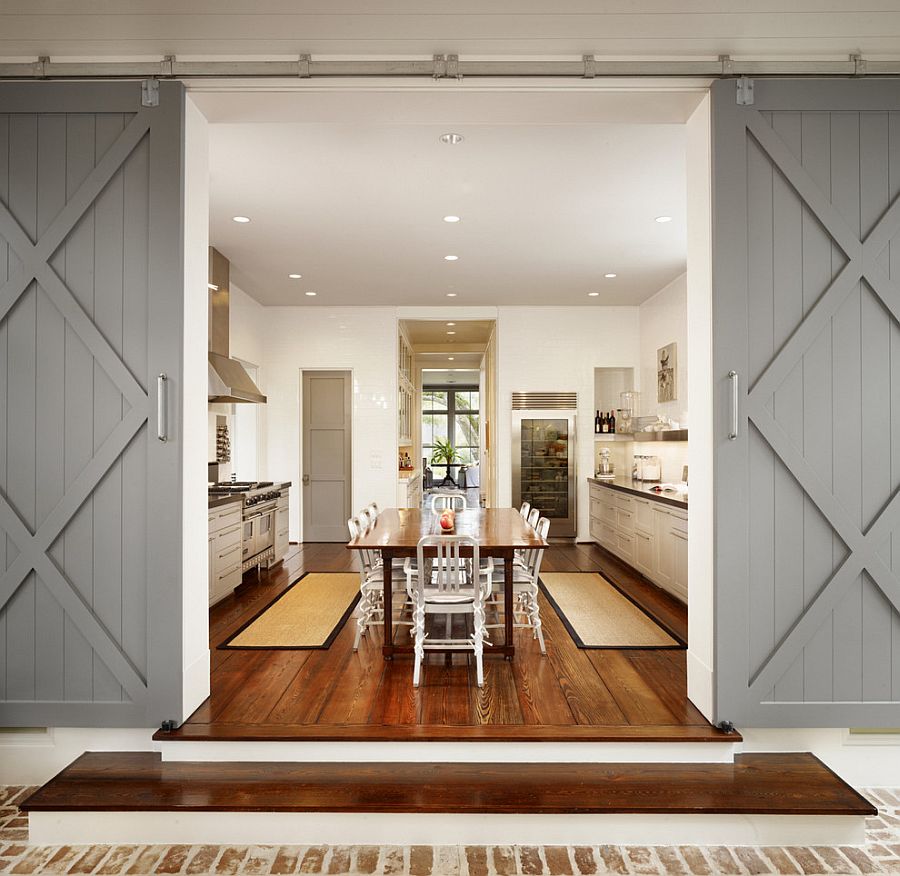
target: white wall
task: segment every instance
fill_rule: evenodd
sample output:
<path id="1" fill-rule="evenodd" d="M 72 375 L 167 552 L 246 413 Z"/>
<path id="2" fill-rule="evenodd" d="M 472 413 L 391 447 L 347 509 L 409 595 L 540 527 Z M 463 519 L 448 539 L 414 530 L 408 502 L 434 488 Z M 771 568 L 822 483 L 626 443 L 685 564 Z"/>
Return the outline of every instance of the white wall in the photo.
<path id="1" fill-rule="evenodd" d="M 593 436 L 594 368 L 599 367 L 638 367 L 639 333 L 638 307 L 498 307 L 498 397 L 499 411 L 497 435 L 498 505 L 510 505 L 512 498 L 511 471 L 511 395 L 513 391 L 574 391 L 578 393 L 576 449 L 578 480 L 576 490 L 578 520 L 577 539 L 589 541 L 589 495 L 586 477 L 593 474 L 594 458 Z"/>
<path id="2" fill-rule="evenodd" d="M 188 95 L 185 110 L 185 153 L 184 275 L 185 279 L 183 377 L 181 424 L 182 451 L 183 615 L 183 717 L 189 716 L 209 694 L 208 599 L 208 552 L 204 549 L 195 549 L 207 543 L 207 502 L 205 474 L 207 451 L 207 424 L 204 418 L 207 390 L 206 344 L 197 343 L 198 339 L 206 337 L 208 320 L 208 144 L 207 123 Z"/>
<path id="3" fill-rule="evenodd" d="M 692 366 L 688 375 L 691 413 L 688 449 L 690 471 L 689 606 L 688 695 L 707 718 L 712 718 L 714 710 L 714 535 L 713 522 L 714 500 L 713 465 L 711 214 L 710 128 L 710 104 L 708 94 L 689 120 L 687 128 L 688 248 L 687 296 L 688 334 Z"/>
<path id="4" fill-rule="evenodd" d="M 396 506 L 397 460 L 397 308 L 365 307 L 264 307 L 265 351 L 263 366 L 266 374 L 268 463 L 264 474 L 272 480 L 291 480 L 290 539 L 301 540 L 300 490 L 301 370 L 353 370 L 352 509 L 357 509 L 375 500 L 383 507 Z"/>

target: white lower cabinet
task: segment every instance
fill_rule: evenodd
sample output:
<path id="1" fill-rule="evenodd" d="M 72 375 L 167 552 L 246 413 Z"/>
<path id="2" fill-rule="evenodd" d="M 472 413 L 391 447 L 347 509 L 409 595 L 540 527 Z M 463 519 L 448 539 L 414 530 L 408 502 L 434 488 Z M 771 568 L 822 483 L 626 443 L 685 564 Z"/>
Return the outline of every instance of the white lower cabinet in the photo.
<path id="1" fill-rule="evenodd" d="M 403 478 L 398 481 L 398 507 L 405 508 L 419 508 L 422 498 L 422 480 L 420 475 L 415 474 L 408 478 Z"/>
<path id="2" fill-rule="evenodd" d="M 283 559 L 288 549 L 289 543 L 289 503 L 288 496 L 285 492 L 278 500 L 276 507 L 275 520 L 274 551 L 274 555 L 273 562 L 278 562 Z"/>
<path id="3" fill-rule="evenodd" d="M 639 572 L 683 601 L 687 602 L 687 546 L 688 520 L 686 511 L 637 496 L 625 494 L 606 486 L 590 483 L 590 535 L 596 542 L 631 565 Z"/>
<path id="4" fill-rule="evenodd" d="M 233 503 L 210 510 L 208 518 L 209 528 L 208 542 L 209 550 L 209 605 L 215 604 L 235 589 L 241 582 L 242 570 L 242 540 L 241 503 Z"/>

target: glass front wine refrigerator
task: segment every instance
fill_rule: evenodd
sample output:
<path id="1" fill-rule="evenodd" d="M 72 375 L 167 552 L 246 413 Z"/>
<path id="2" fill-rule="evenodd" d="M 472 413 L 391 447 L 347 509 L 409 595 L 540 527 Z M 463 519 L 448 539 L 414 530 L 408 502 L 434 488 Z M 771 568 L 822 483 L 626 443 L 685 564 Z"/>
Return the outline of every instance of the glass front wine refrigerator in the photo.
<path id="1" fill-rule="evenodd" d="M 556 392 L 513 392 L 512 397 L 512 491 L 513 505 L 518 508 L 525 500 L 538 509 L 541 515 L 550 519 L 550 537 L 574 538 L 576 534 L 576 458 L 575 450 L 576 393 Z"/>

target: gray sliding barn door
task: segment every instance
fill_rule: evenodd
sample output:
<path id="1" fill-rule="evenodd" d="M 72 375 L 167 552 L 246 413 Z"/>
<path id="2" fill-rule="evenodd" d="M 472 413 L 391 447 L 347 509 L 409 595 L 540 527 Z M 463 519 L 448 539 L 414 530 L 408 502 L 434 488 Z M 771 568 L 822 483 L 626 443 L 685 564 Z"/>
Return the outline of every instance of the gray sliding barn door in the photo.
<path id="1" fill-rule="evenodd" d="M 756 80 L 753 106 L 737 106 L 734 82 L 721 81 L 713 88 L 713 244 L 716 509 L 716 717 L 743 726 L 900 726 L 900 351 L 900 81 Z M 737 380 L 737 438 L 729 440 L 732 425 L 732 370 Z"/>
<path id="2" fill-rule="evenodd" d="M 142 107 L 140 83 L 0 83 L 0 726 L 152 726 L 181 713 L 181 603 L 180 438 L 175 417 L 181 385 L 183 268 L 182 211 L 183 85 L 161 82 L 159 106 Z M 158 421 L 158 374 L 166 373 L 165 415 Z M 168 427 L 168 442 L 158 440 L 158 430 Z"/>

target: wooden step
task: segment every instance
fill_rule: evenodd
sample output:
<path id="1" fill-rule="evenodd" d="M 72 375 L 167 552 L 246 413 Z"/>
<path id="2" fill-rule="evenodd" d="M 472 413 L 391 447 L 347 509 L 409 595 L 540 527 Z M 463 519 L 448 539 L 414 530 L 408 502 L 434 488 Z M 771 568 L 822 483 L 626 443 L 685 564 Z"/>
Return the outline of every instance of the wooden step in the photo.
<path id="1" fill-rule="evenodd" d="M 581 813 L 754 814 L 867 816 L 877 814 L 872 805 L 811 754 L 738 754 L 733 764 L 557 764 L 325 763 L 165 762 L 153 752 L 85 753 L 25 801 L 21 808 L 30 813 L 42 811 L 123 811 L 447 813 L 515 813 L 562 814 Z"/>
<path id="2" fill-rule="evenodd" d="M 166 762 L 156 753 L 86 753 L 26 801 L 31 842 L 47 845 L 117 843 L 376 844 L 495 844 L 592 845 L 597 843 L 771 845 L 855 844 L 863 842 L 865 818 L 876 810 L 811 754 L 746 754 L 729 763 L 680 764 L 670 763 L 328 763 Z"/>

